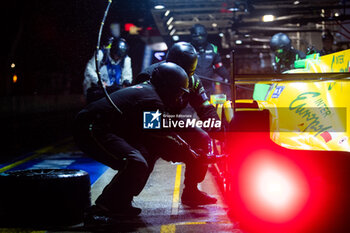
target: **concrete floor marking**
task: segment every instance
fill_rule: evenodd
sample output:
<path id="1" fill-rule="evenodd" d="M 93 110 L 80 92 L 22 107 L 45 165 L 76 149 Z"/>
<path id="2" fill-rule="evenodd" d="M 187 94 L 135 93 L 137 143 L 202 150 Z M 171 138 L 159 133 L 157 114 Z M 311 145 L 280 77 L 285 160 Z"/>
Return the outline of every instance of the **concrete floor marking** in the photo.
<path id="1" fill-rule="evenodd" d="M 164 225 L 161 226 L 160 233 L 175 233 L 176 231 L 176 226 L 192 225 L 196 225 L 213 224 L 232 224 L 228 221 L 212 222 L 201 221 L 203 222 L 181 222 L 172 224 Z"/>
<path id="2" fill-rule="evenodd" d="M 175 233 L 176 231 L 176 226 L 174 224 L 171 224 L 167 225 L 162 225 L 160 231 L 160 233 Z"/>
<path id="3" fill-rule="evenodd" d="M 41 155 L 43 154 L 41 153 L 35 153 L 35 154 L 24 159 L 11 164 L 0 169 L 0 173 L 4 172 L 13 168 L 17 166 L 27 162 L 40 156 Z M 47 150 L 51 149 L 53 147 L 48 147 Z"/>
<path id="4" fill-rule="evenodd" d="M 177 165 L 175 181 L 174 188 L 173 196 L 172 207 L 171 215 L 177 215 L 178 213 L 179 205 L 179 201 L 180 189 L 181 181 L 182 165 Z"/>
<path id="5" fill-rule="evenodd" d="M 65 139 L 64 139 L 57 143 L 53 145 L 48 146 L 40 149 L 36 150 L 33 155 L 8 165 L 0 169 L 0 173 L 4 172 L 13 168 L 17 166 L 27 162 L 36 158 L 52 150 L 58 145 L 66 143 L 70 140 L 71 140 L 70 137 Z"/>
<path id="6" fill-rule="evenodd" d="M 47 233 L 47 231 L 39 231 L 27 230 L 23 229 L 11 228 L 1 228 L 0 231 L 0 233 Z"/>

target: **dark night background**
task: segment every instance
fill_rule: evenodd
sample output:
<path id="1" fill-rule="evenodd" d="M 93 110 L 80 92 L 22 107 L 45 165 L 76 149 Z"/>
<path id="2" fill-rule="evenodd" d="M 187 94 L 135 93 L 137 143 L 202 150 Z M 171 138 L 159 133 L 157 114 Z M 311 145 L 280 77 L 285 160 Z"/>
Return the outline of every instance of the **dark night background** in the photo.
<path id="1" fill-rule="evenodd" d="M 2 39 L 0 63 L 0 101 L 1 125 L 3 137 L 2 143 L 3 153 L 2 160 L 35 149 L 64 137 L 70 135 L 70 124 L 75 115 L 84 104 L 84 100 L 82 96 L 82 87 L 83 75 L 86 63 L 91 58 L 96 47 L 99 28 L 108 1 L 82 0 L 16 0 L 3 3 L 1 17 Z M 141 1 L 113 1 L 105 25 L 116 21 L 122 24 L 129 22 L 144 28 L 153 26 L 151 14 L 148 9 L 148 1 Z M 143 43 L 138 36 L 129 36 L 122 31 L 122 36 L 126 38 L 131 47 L 129 54 L 133 60 L 133 73 L 139 72 L 140 56 L 139 51 L 143 51 Z M 102 37 L 102 43 L 109 37 L 106 25 Z M 15 73 L 18 78 L 17 83 L 12 82 L 12 77 Z M 16 68 L 10 67 L 13 62 Z"/>
<path id="2" fill-rule="evenodd" d="M 93 55 L 96 48 L 99 28 L 107 5 L 109 0 L 15 0 L 4 2 L 1 7 L 0 19 L 2 32 L 2 38 L 0 58 L 0 124 L 2 139 L 1 143 L 3 154 L 0 158 L 0 162 L 12 157 L 41 147 L 71 135 L 71 124 L 76 114 L 85 104 L 82 88 L 83 76 L 86 63 Z M 118 22 L 121 26 L 121 36 L 125 38 L 130 46 L 129 55 L 132 61 L 133 76 L 140 72 L 143 59 L 144 46 L 152 36 L 161 37 L 153 19 L 151 11 L 156 1 L 152 0 L 113 0 L 105 25 L 102 37 L 102 45 L 106 42 L 109 36 L 109 23 Z M 251 67 L 260 62 L 260 53 L 253 50 L 246 50 L 242 47 L 240 55 L 244 58 L 242 64 L 236 66 L 245 69 L 248 63 Z M 122 30 L 125 23 L 131 23 L 142 29 L 139 35 L 131 35 Z M 210 33 L 207 40 L 218 45 L 221 52 L 219 35 Z M 265 34 L 271 35 L 274 31 L 252 29 L 252 32 L 257 31 L 257 36 L 264 34 L 262 38 L 266 40 Z M 230 69 L 230 59 L 223 57 L 223 64 Z M 274 7 L 264 1 L 258 0 L 254 3 Z M 189 35 L 182 35 L 179 40 L 189 41 Z M 263 57 L 269 61 L 269 49 L 264 49 L 266 53 Z M 252 46 L 262 46 L 261 42 L 252 41 Z M 283 22 L 276 22 L 277 29 L 284 26 Z M 300 9 L 308 12 L 310 9 L 301 5 Z M 257 19 L 260 15 L 251 14 L 252 19 Z M 14 74 L 18 77 L 17 82 L 12 82 Z M 229 46 L 223 54 L 228 54 L 231 48 Z M 319 18 L 319 13 L 315 10 L 315 17 Z M 170 42 L 165 40 L 169 48 Z M 13 69 L 10 64 L 16 64 Z M 259 68 L 258 72 L 265 70 Z"/>
<path id="3" fill-rule="evenodd" d="M 96 46 L 98 32 L 104 11 L 107 5 L 107 1 L 80 0 L 64 0 L 60 1 L 50 0 L 46 1 L 40 0 L 29 1 L 21 0 L 17 0 L 4 4 L 2 17 L 3 39 L 1 58 L 1 96 L 10 95 L 52 94 L 64 91 L 72 93 L 80 93 L 83 73 L 87 60 L 91 57 Z M 144 11 L 148 6 L 147 1 L 114 1 L 107 17 L 106 25 L 113 20 L 122 23 L 130 22 L 142 27 L 152 26 L 152 18 L 149 11 Z M 18 81 L 15 85 L 11 84 L 13 72 L 18 75 Z M 105 26 L 102 42 L 109 36 Z M 17 68 L 10 70 L 10 63 L 15 63 Z M 127 38 L 131 42 L 132 38 Z"/>

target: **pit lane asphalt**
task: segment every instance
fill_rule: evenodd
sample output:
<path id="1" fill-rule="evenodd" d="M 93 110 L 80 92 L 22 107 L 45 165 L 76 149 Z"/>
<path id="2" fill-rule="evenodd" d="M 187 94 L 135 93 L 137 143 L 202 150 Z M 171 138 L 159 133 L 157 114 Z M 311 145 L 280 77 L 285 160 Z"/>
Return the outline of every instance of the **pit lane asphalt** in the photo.
<path id="1" fill-rule="evenodd" d="M 218 198 L 218 204 L 191 208 L 181 204 L 180 198 L 182 192 L 183 178 L 185 166 L 182 164 L 175 164 L 167 162 L 163 160 L 158 160 L 154 169 L 144 189 L 139 196 L 134 199 L 134 206 L 142 208 L 142 212 L 138 218 L 128 219 L 120 219 L 120 225 L 107 232 L 158 232 L 162 233 L 197 232 L 219 232 L 242 233 L 237 224 L 232 222 L 227 216 L 228 209 L 223 200 L 218 186 L 215 180 L 214 173 L 209 170 L 205 179 L 200 185 L 200 189 Z M 55 146 L 48 147 L 35 153 L 25 158 L 14 163 L 0 167 L 4 171 L 6 167 L 10 170 L 21 169 L 44 166 L 46 168 L 54 167 L 59 168 L 74 167 L 96 173 L 92 176 L 91 199 L 93 203 L 104 187 L 112 178 L 117 172 L 101 164 L 97 164 L 96 166 L 86 165 L 86 159 L 82 153 L 77 150 L 71 140 L 68 140 Z M 73 226 L 52 228 L 48 229 L 29 229 L 7 228 L 0 228 L 0 232 L 52 233 L 65 232 L 92 232 L 85 229 L 82 223 Z M 94 171 L 98 167 L 98 172 Z"/>

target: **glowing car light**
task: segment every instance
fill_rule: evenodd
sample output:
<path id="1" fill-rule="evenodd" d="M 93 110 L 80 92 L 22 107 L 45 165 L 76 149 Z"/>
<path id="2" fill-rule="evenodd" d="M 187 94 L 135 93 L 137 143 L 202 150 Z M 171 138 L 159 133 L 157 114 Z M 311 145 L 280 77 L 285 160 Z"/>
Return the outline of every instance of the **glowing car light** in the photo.
<path id="1" fill-rule="evenodd" d="M 251 214 L 264 221 L 279 223 L 288 222 L 297 216 L 303 209 L 307 203 L 310 193 L 309 186 L 306 178 L 298 166 L 288 159 L 282 156 L 269 151 L 258 151 L 246 159 L 243 163 L 240 172 L 239 184 L 240 194 L 244 204 Z"/>
<path id="2" fill-rule="evenodd" d="M 293 190 L 296 188 L 292 182 L 284 174 L 277 170 L 271 170 L 271 168 L 265 168 L 265 170 L 260 171 L 261 175 L 257 177 L 256 184 L 258 191 L 259 195 L 267 202 L 273 207 L 278 208 L 282 208 L 286 206 L 293 197 Z"/>

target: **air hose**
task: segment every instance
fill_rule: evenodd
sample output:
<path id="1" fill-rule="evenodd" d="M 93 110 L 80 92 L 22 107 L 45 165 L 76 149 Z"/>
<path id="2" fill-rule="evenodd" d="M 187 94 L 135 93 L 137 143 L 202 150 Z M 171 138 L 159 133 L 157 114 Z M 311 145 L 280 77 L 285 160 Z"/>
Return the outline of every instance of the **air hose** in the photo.
<path id="1" fill-rule="evenodd" d="M 95 58 L 95 63 L 98 80 L 98 83 L 103 90 L 104 92 L 104 94 L 109 103 L 121 114 L 122 114 L 122 112 L 115 104 L 110 97 L 106 89 L 103 84 L 101 76 L 99 67 L 98 54 L 100 49 L 101 37 L 106 18 L 107 18 L 108 12 L 112 3 L 112 0 L 108 0 L 108 4 L 104 13 L 104 15 L 100 26 L 99 31 L 96 49 Z"/>

